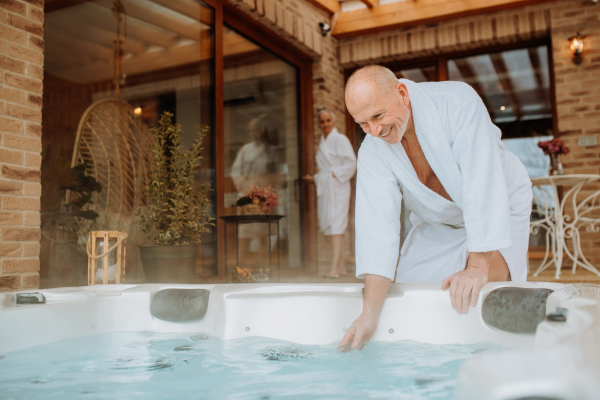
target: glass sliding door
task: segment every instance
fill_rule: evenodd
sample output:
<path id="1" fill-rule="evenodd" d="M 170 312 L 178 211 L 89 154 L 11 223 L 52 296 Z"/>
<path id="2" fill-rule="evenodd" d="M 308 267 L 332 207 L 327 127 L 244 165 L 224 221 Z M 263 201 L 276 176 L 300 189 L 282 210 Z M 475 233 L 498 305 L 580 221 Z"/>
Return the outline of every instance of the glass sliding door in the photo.
<path id="1" fill-rule="evenodd" d="M 224 26 L 223 42 L 224 130 L 224 206 L 226 215 L 234 215 L 239 212 L 235 202 L 249 189 L 271 187 L 278 195 L 280 204 L 273 209 L 271 213 L 283 215 L 279 229 L 279 242 L 276 233 L 276 223 L 271 228 L 270 237 L 267 224 L 256 223 L 240 225 L 238 235 L 239 266 L 265 266 L 268 262 L 268 250 L 270 242 L 272 261 L 276 264 L 278 246 L 280 250 L 282 268 L 294 268 L 302 266 L 301 194 L 296 184 L 300 176 L 299 117 L 298 69 L 245 37 L 230 27 Z M 227 246 L 227 271 L 237 265 L 235 229 L 228 229 Z"/>
<path id="2" fill-rule="evenodd" d="M 137 228 L 134 205 L 130 204 L 139 182 L 130 185 L 120 184 L 126 189 L 114 190 L 119 179 L 130 172 L 115 173 L 103 186 L 98 198 L 107 199 L 110 192 L 110 206 L 65 204 L 65 188 L 72 184 L 71 162 L 79 123 L 87 108 L 98 102 L 116 98 L 116 80 L 120 86 L 119 98 L 128 104 L 123 106 L 135 110 L 135 123 L 145 135 L 156 125 L 163 111 L 173 113 L 173 121 L 182 125 L 184 147 L 189 148 L 195 139 L 198 125 L 207 125 L 211 130 L 204 140 L 204 158 L 195 175 L 195 188 L 206 181 L 215 189 L 215 109 L 214 67 L 215 63 L 215 9 L 203 2 L 184 0 L 173 2 L 158 0 L 120 0 L 125 10 L 120 33 L 122 44 L 122 71 L 115 77 L 115 45 L 117 38 L 117 23 L 112 10 L 113 2 L 109 0 L 95 0 L 75 3 L 69 2 L 54 6 L 45 16 L 45 44 L 43 128 L 42 205 L 41 287 L 85 285 L 87 270 L 85 243 L 89 230 L 123 230 L 128 232 L 127 284 L 145 281 L 136 245 L 145 244 L 145 237 Z M 203 235 L 196 268 L 197 276 L 216 274 L 216 228 Z M 92 208 L 100 215 L 91 224 L 84 225 L 72 215 L 81 209 Z M 100 165 L 110 165 L 114 172 L 115 154 L 109 153 L 93 161 Z M 109 113 L 98 118 L 99 124 L 107 126 L 116 116 Z M 215 217 L 215 197 L 212 191 L 213 205 L 208 211 Z"/>

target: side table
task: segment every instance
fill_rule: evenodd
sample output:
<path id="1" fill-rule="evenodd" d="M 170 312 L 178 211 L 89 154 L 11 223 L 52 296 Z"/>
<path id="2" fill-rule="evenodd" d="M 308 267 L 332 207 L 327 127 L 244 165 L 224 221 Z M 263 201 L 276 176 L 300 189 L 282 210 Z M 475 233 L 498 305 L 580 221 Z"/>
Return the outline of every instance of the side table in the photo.
<path id="1" fill-rule="evenodd" d="M 286 216 L 280 215 L 266 214 L 268 215 L 232 215 L 219 217 L 224 220 L 225 226 L 224 230 L 225 238 L 225 270 L 226 284 L 227 282 L 227 223 L 235 223 L 236 235 L 236 262 L 238 267 L 239 265 L 239 226 L 240 224 L 257 223 L 268 223 L 268 237 L 269 269 L 272 274 L 271 245 L 271 222 L 277 222 L 277 251 L 278 283 L 280 280 L 280 248 L 279 225 L 280 220 Z"/>
<path id="2" fill-rule="evenodd" d="M 535 277 L 553 263 L 556 269 L 555 279 L 559 279 L 564 254 L 573 261 L 572 274 L 578 265 L 600 276 L 600 272 L 588 261 L 582 251 L 579 228 L 584 227 L 587 232 L 600 232 L 600 219 L 592 216 L 594 212 L 600 210 L 600 190 L 595 191 L 579 200 L 578 196 L 583 186 L 588 183 L 600 181 L 600 175 L 569 174 L 571 175 L 556 175 L 532 179 L 532 185 L 537 186 L 544 195 L 542 198 L 534 196 L 539 208 L 532 211 L 541 216 L 540 220 L 531 221 L 530 233 L 537 234 L 541 228 L 546 230 L 546 247 L 545 256 L 541 264 L 534 274 Z M 572 187 L 560 199 L 557 187 L 566 186 Z M 570 202 L 573 215 L 565 214 L 565 206 Z M 566 239 L 571 239 L 573 246 L 573 253 L 566 245 Z M 551 186 L 551 191 L 547 190 L 544 186 Z M 548 260 L 550 251 L 552 251 L 552 258 Z"/>

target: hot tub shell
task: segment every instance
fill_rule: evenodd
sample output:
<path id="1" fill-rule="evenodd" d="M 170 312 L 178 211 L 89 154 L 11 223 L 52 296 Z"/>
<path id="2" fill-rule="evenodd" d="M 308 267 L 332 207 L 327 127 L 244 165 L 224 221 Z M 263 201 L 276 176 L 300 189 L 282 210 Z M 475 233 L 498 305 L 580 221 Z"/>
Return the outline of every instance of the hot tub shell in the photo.
<path id="1" fill-rule="evenodd" d="M 448 292 L 441 290 L 438 284 L 391 284 L 373 341 L 391 341 L 408 340 L 436 344 L 493 342 L 516 350 L 492 355 L 481 354 L 468 361 L 461 371 L 458 398 L 465 399 L 514 400 L 526 396 L 560 394 L 562 399 L 594 399 L 591 394 L 600 393 L 599 352 L 600 313 L 598 303 L 600 286 L 592 285 L 585 286 L 524 282 L 520 283 L 488 283 L 481 291 L 478 304 L 465 315 L 459 315 L 452 309 Z M 310 345 L 324 345 L 341 340 L 345 331 L 362 311 L 362 284 L 256 284 L 202 285 L 154 284 L 150 285 L 105 285 L 39 290 L 46 298 L 46 304 L 16 305 L 14 293 L 0 293 L 0 354 L 69 338 L 107 332 L 137 332 L 141 331 L 191 333 L 205 333 L 225 340 L 257 336 Z M 545 288 L 554 290 L 546 303 L 547 313 L 555 312 L 558 307 L 568 310 L 567 321 L 562 323 L 541 322 L 535 334 L 515 334 L 487 325 L 482 318 L 482 305 L 489 292 L 502 287 Z M 152 316 L 150 305 L 158 292 L 173 288 L 210 291 L 206 312 L 188 322 L 169 322 Z"/>

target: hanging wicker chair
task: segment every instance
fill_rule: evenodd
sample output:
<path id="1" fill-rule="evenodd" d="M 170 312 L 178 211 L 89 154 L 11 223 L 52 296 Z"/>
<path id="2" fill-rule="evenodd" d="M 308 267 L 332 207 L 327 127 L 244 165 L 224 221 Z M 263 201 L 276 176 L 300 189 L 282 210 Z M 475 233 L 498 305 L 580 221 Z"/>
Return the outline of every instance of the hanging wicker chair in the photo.
<path id="1" fill-rule="evenodd" d="M 138 208 L 145 205 L 143 187 L 151 171 L 153 137 L 150 131 L 134 113 L 133 107 L 119 98 L 96 101 L 85 112 L 80 121 L 76 136 L 71 168 L 83 163 L 87 165 L 86 175 L 93 177 L 102 187 L 102 192 L 92 192 L 92 198 L 85 208 L 96 212 L 99 216 L 94 221 L 76 217 L 77 225 L 78 245 L 84 251 L 89 231 L 124 231 L 128 233 L 127 245 L 130 250 L 127 254 L 127 282 L 141 281 L 143 274 L 137 248 L 144 236 L 139 230 L 135 220 L 135 213 Z M 80 193 L 67 193 L 67 203 L 76 200 Z"/>

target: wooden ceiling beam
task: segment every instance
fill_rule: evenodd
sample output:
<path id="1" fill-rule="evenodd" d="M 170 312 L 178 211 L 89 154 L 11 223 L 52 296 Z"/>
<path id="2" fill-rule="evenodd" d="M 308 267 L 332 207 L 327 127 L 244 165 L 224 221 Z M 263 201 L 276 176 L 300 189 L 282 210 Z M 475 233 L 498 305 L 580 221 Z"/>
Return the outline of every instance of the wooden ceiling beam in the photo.
<path id="1" fill-rule="evenodd" d="M 478 79 L 475 73 L 467 61 L 463 58 L 453 60 L 464 82 L 468 84 L 478 93 L 487 109 L 489 113 L 492 120 L 495 118 L 495 110 L 491 106 L 487 98 L 485 89 Z"/>
<path id="2" fill-rule="evenodd" d="M 338 20 L 332 34 L 338 38 L 350 37 L 368 33 L 392 29 L 421 24 L 430 24 L 453 18 L 518 7 L 550 1 L 550 0 L 414 0 L 407 0 L 398 2 L 379 5 L 371 8 L 362 9 L 340 13 Z"/>
<path id="3" fill-rule="evenodd" d="M 197 2 L 185 0 L 148 0 L 154 3 L 191 18 L 198 19 L 203 23 L 207 25 L 214 25 L 214 20 L 213 11 L 209 8 L 200 6 Z"/>
<path id="4" fill-rule="evenodd" d="M 108 29 L 113 28 L 116 36 L 116 22 L 111 10 L 100 6 L 92 2 L 88 2 L 83 4 L 65 9 L 60 12 L 48 14 L 45 21 L 45 26 L 57 26 L 70 23 L 74 21 L 85 21 L 85 24 L 89 24 L 102 29 Z M 161 47 L 168 48 L 174 46 L 178 43 L 177 35 L 171 31 L 166 31 L 158 27 L 140 21 L 128 16 L 127 21 L 127 37 L 137 39 L 138 41 Z"/>
<path id="5" fill-rule="evenodd" d="M 379 0 L 361 0 L 361 2 L 367 6 L 369 8 L 375 7 L 376 6 L 379 4 Z"/>
<path id="6" fill-rule="evenodd" d="M 531 47 L 527 49 L 529 58 L 532 66 L 532 69 L 534 73 L 538 88 L 544 88 L 545 84 L 544 83 L 544 79 L 541 73 L 541 62 L 536 47 Z"/>
<path id="7" fill-rule="evenodd" d="M 339 1 L 337 0 L 307 0 L 311 3 L 321 9 L 329 13 L 329 14 L 333 14 L 337 13 L 341 11 L 341 7 Z"/>
<path id="8" fill-rule="evenodd" d="M 92 59 L 78 58 L 66 63 L 61 63 L 59 59 L 49 59 L 52 63 L 52 67 L 45 69 L 47 73 L 64 79 L 82 84 L 111 80 L 113 75 L 112 62 L 112 53 L 104 52 L 101 58 L 95 51 L 101 49 L 97 44 L 73 42 L 71 38 L 60 38 L 64 40 L 55 43 L 69 43 L 67 51 L 59 57 L 67 57 L 68 53 L 72 57 L 79 53 L 97 55 Z M 123 60 L 123 71 L 128 75 L 132 75 L 185 65 L 213 58 L 211 39 L 201 42 L 171 48 L 164 51 L 140 54 Z M 224 39 L 224 56 L 228 57 L 237 55 L 248 54 L 261 48 L 240 35 L 226 35 Z M 52 41 L 50 45 L 56 45 Z"/>
<path id="9" fill-rule="evenodd" d="M 139 23 L 146 24 L 174 33 L 182 38 L 190 39 L 196 41 L 200 41 L 199 34 L 202 29 L 197 18 L 191 18 L 160 5 L 142 0 L 129 0 L 125 3 L 128 25 L 131 19 L 135 20 Z M 113 5 L 111 0 L 97 0 L 93 3 L 111 12 Z"/>
<path id="10" fill-rule="evenodd" d="M 511 106 L 513 114 L 517 120 L 522 120 L 522 115 L 521 106 L 510 77 L 508 71 L 508 69 L 504 60 L 501 53 L 491 53 L 490 56 L 494 69 L 503 88 L 505 92 L 508 96 Z"/>

